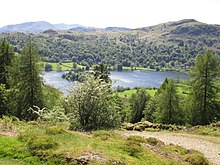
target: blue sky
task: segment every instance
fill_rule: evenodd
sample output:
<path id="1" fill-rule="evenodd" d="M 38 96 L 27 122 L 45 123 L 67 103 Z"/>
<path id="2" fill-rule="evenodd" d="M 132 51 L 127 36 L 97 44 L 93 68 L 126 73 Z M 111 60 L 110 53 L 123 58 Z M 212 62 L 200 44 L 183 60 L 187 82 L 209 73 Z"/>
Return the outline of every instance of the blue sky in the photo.
<path id="1" fill-rule="evenodd" d="M 192 18 L 204 23 L 215 24 L 220 24 L 220 0 L 5 0 L 1 2 L 0 17 L 0 27 L 10 24 L 14 24 L 33 21 L 47 21 L 51 23 L 56 23 L 79 24 L 86 26 L 99 27 L 117 26 L 133 28 L 149 26 L 170 21 L 176 21 L 182 19 L 187 19 Z"/>

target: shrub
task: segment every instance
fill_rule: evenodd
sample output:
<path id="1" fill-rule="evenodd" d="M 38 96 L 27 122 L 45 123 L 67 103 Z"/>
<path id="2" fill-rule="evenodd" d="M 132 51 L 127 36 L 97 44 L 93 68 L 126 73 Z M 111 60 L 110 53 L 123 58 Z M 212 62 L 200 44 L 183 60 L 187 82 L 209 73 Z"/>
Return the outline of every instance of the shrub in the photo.
<path id="1" fill-rule="evenodd" d="M 94 137 L 98 137 L 102 140 L 108 140 L 111 136 L 112 135 L 108 132 L 103 130 L 98 130 L 100 131 L 95 131 L 93 134 Z"/>
<path id="2" fill-rule="evenodd" d="M 125 143 L 125 149 L 129 154 L 131 156 L 137 157 L 139 153 L 143 152 L 142 151 L 142 148 L 140 143 L 135 141 L 129 140 Z"/>
<path id="3" fill-rule="evenodd" d="M 128 141 L 132 141 L 140 143 L 146 143 L 146 139 L 140 136 L 131 136 L 127 138 Z"/>
<path id="4" fill-rule="evenodd" d="M 57 127 L 47 127 L 45 133 L 46 131 L 46 134 L 52 135 L 61 134 L 66 132 L 63 128 Z"/>
<path id="5" fill-rule="evenodd" d="M 146 139 L 147 143 L 154 146 L 157 145 L 163 145 L 165 144 L 161 141 L 155 138 L 151 137 L 150 137 Z"/>
<path id="6" fill-rule="evenodd" d="M 101 79 L 96 79 L 90 76 L 87 80 L 73 88 L 69 95 L 67 99 L 67 106 L 66 106 L 69 112 L 71 112 L 73 118 L 71 120 L 71 128 L 76 128 L 80 125 L 81 128 L 88 131 L 88 130 L 92 130 L 109 129 L 117 127 L 121 124 L 121 119 L 119 113 L 118 109 L 117 111 L 118 106 L 117 102 L 113 99 L 113 96 L 111 87 L 111 83 L 108 83 Z M 72 124 L 76 123 L 77 127 L 76 127 Z"/>
<path id="7" fill-rule="evenodd" d="M 201 154 L 197 153 L 192 153 L 194 154 L 190 154 L 186 157 L 186 161 L 190 163 L 192 165 L 209 165 L 209 163 L 207 159 Z"/>
<path id="8" fill-rule="evenodd" d="M 31 150 L 44 150 L 53 149 L 57 147 L 58 145 L 58 143 L 54 141 L 53 140 L 53 139 L 47 136 L 32 136 L 29 140 L 27 144 L 29 149 L 29 150 L 33 151 Z"/>
<path id="9" fill-rule="evenodd" d="M 49 136 L 37 135 L 33 133 L 29 132 L 30 133 L 22 133 L 18 136 L 18 140 L 22 142 L 25 142 L 29 151 L 32 155 L 34 155 L 39 151 L 45 150 L 54 149 L 58 147 L 58 143 L 56 142 L 50 137 Z"/>

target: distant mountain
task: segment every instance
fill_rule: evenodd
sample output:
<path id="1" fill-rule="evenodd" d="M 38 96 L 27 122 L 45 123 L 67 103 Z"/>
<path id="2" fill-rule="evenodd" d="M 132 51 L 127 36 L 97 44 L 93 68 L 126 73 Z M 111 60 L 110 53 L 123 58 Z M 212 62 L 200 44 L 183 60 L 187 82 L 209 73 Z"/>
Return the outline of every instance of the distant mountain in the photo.
<path id="1" fill-rule="evenodd" d="M 220 52 L 220 25 L 215 25 L 199 22 L 193 19 L 185 19 L 178 21 L 165 23 L 153 26 L 136 29 L 136 30 L 140 30 L 145 32 L 145 35 L 141 36 L 141 39 L 144 39 L 148 41 L 153 42 L 159 43 L 161 42 L 172 45 L 178 46 L 197 45 L 197 48 L 201 49 L 210 49 L 214 51 Z"/>
<path id="2" fill-rule="evenodd" d="M 130 31 L 133 29 L 122 27 L 108 27 L 104 29 L 105 31 L 112 32 L 126 31 Z"/>
<path id="3" fill-rule="evenodd" d="M 79 32 L 90 32 L 101 31 L 112 32 L 125 31 L 129 31 L 132 29 L 120 27 L 108 27 L 104 29 L 99 28 L 87 27 L 77 24 L 63 24 L 65 23 L 57 24 L 52 24 L 44 21 L 40 21 L 38 22 L 29 22 L 18 24 L 12 25 L 8 25 L 1 28 L 0 29 L 0 33 L 15 32 L 19 32 L 36 33 L 43 32 L 49 30 L 49 29 L 54 30 L 69 30 Z"/>
<path id="4" fill-rule="evenodd" d="M 70 28 L 65 25 L 59 25 L 59 28 L 52 27 L 45 23 L 41 23 L 41 30 L 46 26 L 51 28 L 36 34 L 31 34 L 34 41 L 38 44 L 39 50 L 39 54 L 47 58 L 48 61 L 57 61 L 70 60 L 85 65 L 90 65 L 100 63 L 111 65 L 121 64 L 128 67 L 133 66 L 150 67 L 151 69 L 176 70 L 187 70 L 194 64 L 194 60 L 197 55 L 203 53 L 207 50 L 211 50 L 220 55 L 220 25 L 212 25 L 199 22 L 193 19 L 186 19 L 178 21 L 164 23 L 153 26 L 134 29 L 115 27 L 109 27 L 104 29 L 87 27 L 82 26 Z M 20 53 L 23 47 L 27 42 L 30 34 L 14 32 L 0 34 L 0 40 L 4 37 L 6 37 L 14 47 L 16 52 Z M 67 30 L 60 30 L 60 28 L 69 29 Z"/>
<path id="5" fill-rule="evenodd" d="M 41 21 L 37 22 L 29 22 L 18 24 L 12 25 L 8 25 L 1 28 L 0 29 L 0 33 L 13 32 L 22 32 L 33 33 L 37 33 L 45 31 L 49 29 L 58 30 L 65 30 L 78 27 L 83 27 L 82 25 L 74 24 L 69 25 L 67 24 L 52 24 L 44 21 Z"/>
<path id="6" fill-rule="evenodd" d="M 69 29 L 70 31 L 81 32 L 91 32 L 102 31 L 102 29 L 89 27 L 76 27 Z"/>

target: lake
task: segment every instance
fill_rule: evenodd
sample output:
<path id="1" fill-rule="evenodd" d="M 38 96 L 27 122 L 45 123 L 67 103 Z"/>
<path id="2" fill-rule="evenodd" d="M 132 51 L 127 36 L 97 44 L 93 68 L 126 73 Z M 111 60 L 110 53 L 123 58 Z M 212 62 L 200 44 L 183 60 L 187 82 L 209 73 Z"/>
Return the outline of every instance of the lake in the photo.
<path id="1" fill-rule="evenodd" d="M 136 86 L 153 87 L 158 87 L 162 84 L 166 77 L 167 78 L 172 78 L 177 79 L 175 78 L 184 79 L 188 79 L 188 75 L 183 73 L 172 71 L 159 72 L 151 71 L 142 71 L 137 70 L 133 71 L 124 71 L 120 72 L 116 71 L 111 71 L 111 73 L 110 78 L 111 78 L 113 82 L 113 86 L 118 86 L 128 87 L 132 88 Z M 42 75 L 43 79 L 45 83 L 53 86 L 58 89 L 66 95 L 68 94 L 68 91 L 71 87 L 76 85 L 76 83 L 67 81 L 68 80 L 61 78 L 62 74 L 69 72 L 67 71 L 61 71 L 59 72 L 55 71 L 52 71 L 48 72 L 43 72 Z"/>

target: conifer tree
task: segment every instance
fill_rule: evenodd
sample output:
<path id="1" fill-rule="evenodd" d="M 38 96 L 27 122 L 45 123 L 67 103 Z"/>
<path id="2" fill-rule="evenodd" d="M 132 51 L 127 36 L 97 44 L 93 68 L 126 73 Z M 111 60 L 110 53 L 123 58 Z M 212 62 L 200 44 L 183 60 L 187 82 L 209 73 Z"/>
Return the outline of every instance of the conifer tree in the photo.
<path id="1" fill-rule="evenodd" d="M 14 53 L 12 45 L 11 47 L 10 45 L 5 38 L 1 41 L 0 42 L 0 117 L 3 115 L 7 114 L 9 110 L 8 104 L 9 100 L 9 98 L 7 95 L 8 92 L 7 91 L 10 87 L 8 79 L 8 67 L 12 66 L 11 65 L 11 63 Z"/>
<path id="2" fill-rule="evenodd" d="M 194 125 L 199 124 L 204 125 L 208 124 L 213 121 L 218 120 L 220 119 L 220 113 L 219 104 L 217 98 L 217 94 L 219 90 L 216 85 L 216 80 L 217 82 L 220 75 L 220 64 L 219 57 L 212 52 L 208 51 L 205 54 L 197 56 L 196 61 L 195 67 L 191 70 L 190 75 L 190 76 L 193 80 L 192 81 L 192 91 L 191 96 L 192 102 L 191 100 L 192 124 Z"/>
<path id="3" fill-rule="evenodd" d="M 172 79 L 166 79 L 165 82 L 167 83 L 163 83 L 163 88 L 161 88 L 160 92 L 156 97 L 156 112 L 155 117 L 156 115 L 156 121 L 159 122 L 167 124 L 182 124 L 183 116 L 183 112 L 181 111 L 179 101 L 180 101 L 175 84 L 174 80 Z"/>
<path id="4" fill-rule="evenodd" d="M 140 122 L 144 115 L 143 113 L 145 108 L 146 103 L 149 101 L 149 97 L 150 97 L 146 92 L 146 88 L 141 88 L 137 90 L 137 92 L 132 94 L 129 100 L 131 111 L 131 123 L 133 123 Z"/>
<path id="5" fill-rule="evenodd" d="M 5 84 L 6 88 L 9 88 L 9 83 L 7 81 L 7 66 L 8 68 L 11 64 L 11 62 L 13 58 L 14 53 L 12 45 L 11 47 L 10 45 L 5 38 L 0 42 L 0 84 Z"/>
<path id="6" fill-rule="evenodd" d="M 25 118 L 27 120 L 31 120 L 36 118 L 37 116 L 30 111 L 29 112 L 29 108 L 33 108 L 35 106 L 39 106 L 37 107 L 43 108 L 43 97 L 42 86 L 43 84 L 42 79 L 40 76 L 40 72 L 41 72 L 39 64 L 39 60 L 38 51 L 37 49 L 33 44 L 31 40 L 26 47 L 23 50 L 21 57 L 20 56 L 19 79 L 18 89 L 19 91 L 18 102 L 17 117 L 21 118 Z"/>

